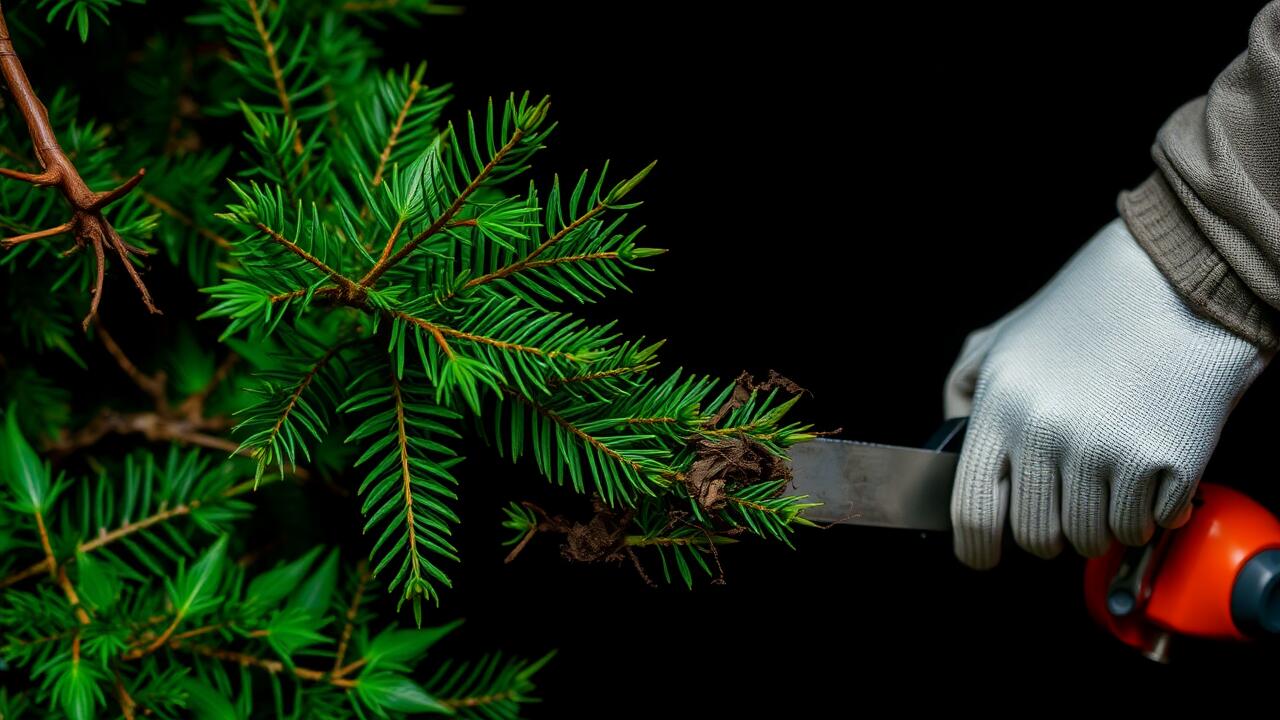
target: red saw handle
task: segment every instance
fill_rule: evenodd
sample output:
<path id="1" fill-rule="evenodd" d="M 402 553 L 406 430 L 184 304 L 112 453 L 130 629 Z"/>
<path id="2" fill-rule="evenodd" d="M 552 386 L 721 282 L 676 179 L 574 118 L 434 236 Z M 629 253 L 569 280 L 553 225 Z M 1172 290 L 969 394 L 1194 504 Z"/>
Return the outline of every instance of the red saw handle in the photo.
<path id="1" fill-rule="evenodd" d="M 1116 545 L 1105 555 L 1087 562 L 1084 585 L 1086 605 L 1095 620 L 1120 640 L 1159 661 L 1167 661 L 1169 641 L 1176 636 L 1236 640 L 1280 635 L 1280 519 L 1245 494 L 1221 485 L 1201 484 L 1190 520 L 1180 529 L 1163 533 L 1142 549 Z"/>

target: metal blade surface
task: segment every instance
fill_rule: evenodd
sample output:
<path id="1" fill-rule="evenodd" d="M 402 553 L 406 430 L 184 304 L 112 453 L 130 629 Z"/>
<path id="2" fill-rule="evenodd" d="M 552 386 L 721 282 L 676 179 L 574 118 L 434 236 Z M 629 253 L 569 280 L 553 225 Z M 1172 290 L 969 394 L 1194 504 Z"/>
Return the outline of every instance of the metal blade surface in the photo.
<path id="1" fill-rule="evenodd" d="M 805 516 L 813 521 L 925 530 L 950 530 L 950 496 L 958 457 L 956 453 L 821 438 L 814 441 L 799 444 L 789 449 L 796 489 L 824 506 L 807 511 Z"/>

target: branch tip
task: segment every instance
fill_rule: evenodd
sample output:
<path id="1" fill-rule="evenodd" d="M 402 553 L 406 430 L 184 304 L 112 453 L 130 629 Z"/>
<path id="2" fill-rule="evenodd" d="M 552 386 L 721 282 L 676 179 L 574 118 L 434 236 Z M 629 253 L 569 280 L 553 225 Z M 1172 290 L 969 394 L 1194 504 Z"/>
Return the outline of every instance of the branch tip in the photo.
<path id="1" fill-rule="evenodd" d="M 131 190 L 139 184 L 146 174 L 145 168 L 140 168 L 133 176 L 115 188 L 108 191 L 95 193 L 92 201 L 86 210 L 91 212 L 99 210 L 105 207 L 128 194 Z"/>
<path id="2" fill-rule="evenodd" d="M 61 180 L 61 175 L 54 167 L 41 173 L 36 174 L 5 168 L 0 168 L 0 176 L 2 176 L 40 186 L 49 186 L 58 185 Z"/>
<path id="3" fill-rule="evenodd" d="M 58 226 L 51 228 L 6 238 L 0 241 L 0 246 L 7 250 L 20 244 L 31 241 L 55 236 L 69 232 L 73 229 L 73 223 L 69 221 Z"/>

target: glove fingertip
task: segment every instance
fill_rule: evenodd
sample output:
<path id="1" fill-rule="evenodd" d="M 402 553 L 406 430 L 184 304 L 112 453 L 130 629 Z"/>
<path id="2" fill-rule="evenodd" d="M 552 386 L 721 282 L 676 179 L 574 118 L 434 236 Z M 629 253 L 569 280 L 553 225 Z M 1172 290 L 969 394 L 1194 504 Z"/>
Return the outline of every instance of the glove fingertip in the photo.
<path id="1" fill-rule="evenodd" d="M 1156 516 L 1156 522 L 1160 527 L 1168 529 L 1176 529 L 1181 527 L 1188 522 L 1192 514 L 1193 506 L 1192 502 L 1187 502 L 1168 512 L 1158 512 Z"/>
<path id="2" fill-rule="evenodd" d="M 1107 553 L 1113 541 L 1108 522 L 1109 489 L 1103 468 L 1088 463 L 1086 454 L 1077 453 L 1065 464 L 1063 476 L 1063 512 L 1062 525 L 1065 536 L 1077 553 L 1085 557 L 1097 557 Z"/>
<path id="3" fill-rule="evenodd" d="M 1008 513 L 1010 489 L 1008 458 L 1001 444 L 983 436 L 979 431 L 966 440 L 968 444 L 962 456 L 952 497 L 952 518 L 955 554 L 960 561 L 971 568 L 982 570 L 995 567 L 1000 560 L 1002 536 Z"/>
<path id="4" fill-rule="evenodd" d="M 1164 470 L 1160 475 L 1153 511 L 1155 522 L 1163 528 L 1174 529 L 1180 527 L 1189 520 L 1193 506 L 1192 502 L 1198 482 L 1174 470 Z"/>

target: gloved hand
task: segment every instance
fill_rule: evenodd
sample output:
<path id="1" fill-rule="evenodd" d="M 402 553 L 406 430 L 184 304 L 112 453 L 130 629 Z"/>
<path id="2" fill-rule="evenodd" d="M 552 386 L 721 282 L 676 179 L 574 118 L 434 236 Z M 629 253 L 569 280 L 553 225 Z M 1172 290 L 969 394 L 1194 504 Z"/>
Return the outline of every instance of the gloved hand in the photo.
<path id="1" fill-rule="evenodd" d="M 1032 298 L 996 323 L 970 334 L 945 384 L 946 417 L 971 416 L 954 486 L 951 509 L 957 556 L 968 565 L 984 569 L 998 563 L 1007 513 L 1018 545 L 1038 555 L 1049 558 L 1062 550 L 1064 535 L 1080 553 L 1091 556 L 1105 552 L 1112 536 L 1129 545 L 1149 541 L 1156 524 L 1176 528 L 1189 517 L 1192 495 L 1230 411 L 1271 357 L 1212 321 L 1192 313 L 1118 218 L 1106 225 Z"/>

